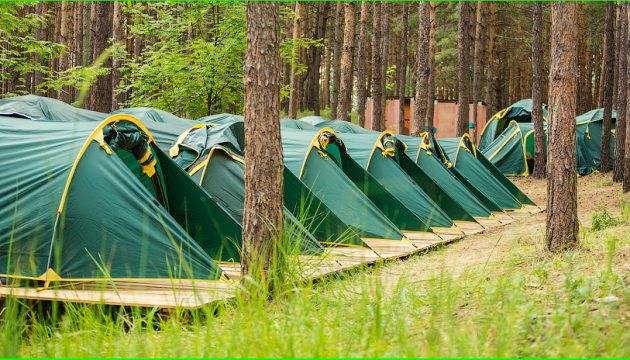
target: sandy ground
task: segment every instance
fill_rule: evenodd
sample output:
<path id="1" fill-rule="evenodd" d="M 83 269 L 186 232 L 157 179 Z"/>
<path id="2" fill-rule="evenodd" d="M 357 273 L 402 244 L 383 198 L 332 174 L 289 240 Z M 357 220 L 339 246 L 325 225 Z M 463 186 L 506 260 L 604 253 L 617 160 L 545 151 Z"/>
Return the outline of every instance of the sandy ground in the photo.
<path id="1" fill-rule="evenodd" d="M 394 262 L 382 269 L 382 274 L 391 278 L 403 277 L 411 284 L 427 280 L 440 271 L 447 270 L 457 275 L 465 270 L 485 268 L 491 272 L 496 269 L 494 276 L 506 270 L 502 263 L 510 262 L 511 266 L 525 258 L 537 257 L 548 258 L 554 255 L 546 251 L 544 245 L 544 232 L 546 220 L 546 211 L 535 215 L 523 217 L 508 225 L 492 228 L 481 234 L 466 237 L 429 253 Z M 613 232 L 627 239 L 630 226 L 624 226 L 595 233 L 590 232 L 591 214 L 598 210 L 598 205 L 603 204 L 613 216 L 619 216 L 620 212 L 618 205 L 621 196 L 622 184 L 612 184 L 612 173 L 604 175 L 598 173 L 578 178 L 578 209 L 581 226 L 581 230 L 591 248 L 586 250 L 592 255 L 600 249 L 602 259 L 606 254 L 605 238 Z M 530 177 L 511 179 L 538 205 L 547 205 L 546 192 L 546 180 L 539 180 Z M 630 267 L 630 243 L 619 247 L 615 255 L 615 267 Z"/>

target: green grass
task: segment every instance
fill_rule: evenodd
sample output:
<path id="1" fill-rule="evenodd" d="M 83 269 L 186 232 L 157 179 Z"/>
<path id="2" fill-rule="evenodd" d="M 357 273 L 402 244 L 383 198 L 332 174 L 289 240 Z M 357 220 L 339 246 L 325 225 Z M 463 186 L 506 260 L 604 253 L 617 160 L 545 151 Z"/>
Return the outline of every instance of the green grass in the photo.
<path id="1" fill-rule="evenodd" d="M 593 182 L 593 186 L 595 187 L 612 186 L 614 185 L 614 182 L 611 180 L 598 180 Z"/>

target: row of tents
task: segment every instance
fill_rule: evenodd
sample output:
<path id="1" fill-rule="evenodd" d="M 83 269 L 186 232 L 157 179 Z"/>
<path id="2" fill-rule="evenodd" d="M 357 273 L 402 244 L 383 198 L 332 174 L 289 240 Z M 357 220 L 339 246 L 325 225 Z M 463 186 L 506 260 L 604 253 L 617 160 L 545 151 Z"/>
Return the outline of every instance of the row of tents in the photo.
<path id="1" fill-rule="evenodd" d="M 516 103 L 494 115 L 486 124 L 481 134 L 478 148 L 504 175 L 515 176 L 529 176 L 534 159 L 534 127 L 531 116 L 532 108 L 532 99 L 525 99 Z M 595 109 L 576 117 L 576 158 L 578 174 L 586 175 L 597 171 L 601 164 L 601 146 L 603 114 L 603 109 Z M 612 110 L 610 153 L 609 162 L 611 167 L 613 166 L 616 111 Z M 543 126 L 545 133 L 545 155 L 546 153 L 547 109 L 543 106 Z"/>
<path id="2" fill-rule="evenodd" d="M 29 95 L 0 100 L 0 167 L 5 173 L 0 179 L 0 277 L 6 282 L 29 280 L 39 282 L 44 290 L 54 285 L 103 279 L 149 283 L 173 278 L 209 282 L 226 282 L 238 275 L 244 203 L 244 118 L 228 114 L 209 116 L 193 121 L 151 108 L 130 108 L 107 114 L 78 109 L 57 100 Z M 513 221 L 515 215 L 528 215 L 542 210 L 505 176 L 478 150 L 469 137 L 436 140 L 431 134 L 414 137 L 369 131 L 351 123 L 312 117 L 300 120 L 282 119 L 282 144 L 285 164 L 284 181 L 285 231 L 295 255 L 312 258 L 360 254 L 364 260 L 401 256 L 413 253 L 428 242 L 447 241 Z"/>

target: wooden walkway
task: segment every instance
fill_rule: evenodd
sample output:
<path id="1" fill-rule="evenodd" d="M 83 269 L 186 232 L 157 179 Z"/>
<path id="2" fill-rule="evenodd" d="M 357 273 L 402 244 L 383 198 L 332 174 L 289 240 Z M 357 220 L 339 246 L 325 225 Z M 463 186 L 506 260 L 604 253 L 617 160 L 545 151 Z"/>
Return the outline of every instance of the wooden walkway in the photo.
<path id="1" fill-rule="evenodd" d="M 39 291 L 33 287 L 0 286 L 0 297 L 12 296 L 23 299 L 147 307 L 159 306 L 165 308 L 198 308 L 206 304 L 234 297 L 237 290 L 236 281 L 241 277 L 241 268 L 239 263 L 223 263 L 219 266 L 231 280 L 215 282 L 181 280 L 144 282 L 128 281 L 119 282 L 99 281 L 68 285 Z M 369 248 L 353 246 L 339 246 L 328 248 L 324 257 L 300 257 L 296 263 L 299 276 L 305 280 L 318 278 L 382 260 L 395 259 L 411 255 L 441 244 L 449 243 L 468 235 L 480 233 L 491 227 L 506 225 L 521 217 L 544 211 L 544 207 L 530 207 L 523 210 L 506 213 L 493 213 L 496 219 L 478 219 L 478 223 L 455 222 L 458 229 L 434 229 L 434 232 L 403 232 L 406 238 L 401 241 L 392 241 L 363 239 Z"/>

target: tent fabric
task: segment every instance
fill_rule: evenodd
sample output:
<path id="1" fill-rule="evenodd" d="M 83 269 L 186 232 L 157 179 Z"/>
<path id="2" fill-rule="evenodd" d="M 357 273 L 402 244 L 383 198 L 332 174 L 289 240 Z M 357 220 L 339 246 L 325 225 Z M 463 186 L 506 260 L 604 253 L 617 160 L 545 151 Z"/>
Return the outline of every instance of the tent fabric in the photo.
<path id="1" fill-rule="evenodd" d="M 198 126 L 181 133 L 186 136 L 171 134 L 171 146 L 169 153 L 180 167 L 188 170 L 191 176 L 241 223 L 244 203 L 244 133 L 243 122 L 233 122 L 228 124 L 212 126 Z M 363 241 L 355 234 L 351 234 L 348 228 L 339 221 L 299 180 L 291 178 L 289 172 L 285 170 L 285 205 L 290 205 L 290 209 L 285 208 L 286 228 L 292 232 L 292 239 L 301 239 L 303 254 L 311 254 L 321 251 L 321 247 L 310 243 L 319 241 L 323 243 L 343 242 L 347 244 L 364 245 Z M 312 208 L 305 209 L 300 206 L 302 201 L 307 202 Z M 308 224 L 312 235 L 303 227 Z"/>
<path id="2" fill-rule="evenodd" d="M 358 125 L 351 122 L 339 120 L 333 120 L 323 123 L 324 122 L 314 125 L 320 128 L 324 127 L 328 127 L 332 129 L 336 132 L 344 133 L 363 134 L 373 134 L 378 132 L 362 128 L 362 127 Z"/>
<path id="3" fill-rule="evenodd" d="M 523 134 L 519 125 L 516 121 L 512 121 L 506 129 L 491 143 L 481 152 L 498 168 L 499 168 L 504 175 L 519 176 L 529 176 L 529 171 L 525 148 L 526 147 Z"/>
<path id="4" fill-rule="evenodd" d="M 181 278 L 205 280 L 218 280 L 223 275 L 218 266 L 171 216 L 169 212 L 139 180 L 122 158 L 112 151 L 104 136 L 114 120 L 107 120 L 101 123 L 16 120 L 2 117 L 0 121 L 0 164 L 6 175 L 0 178 L 0 247 L 0 273 L 4 276 L 44 280 L 51 269 L 56 275 L 47 280 L 73 281 L 105 278 L 99 266 L 105 264 L 109 277 L 119 280 L 132 279 L 158 279 Z M 141 131 L 150 138 L 147 130 L 133 123 Z M 127 154 L 127 149 L 119 148 L 118 154 Z M 159 170 L 153 176 L 163 179 Z"/>
<path id="5" fill-rule="evenodd" d="M 299 120 L 307 123 L 314 126 L 318 126 L 320 124 L 329 122 L 328 121 L 328 120 L 320 116 L 309 116 L 299 119 Z"/>
<path id="6" fill-rule="evenodd" d="M 280 120 L 281 124 L 281 127 L 285 127 L 289 128 L 300 129 L 306 130 L 317 131 L 320 129 L 306 122 L 285 118 L 284 118 Z"/>
<path id="7" fill-rule="evenodd" d="M 512 120 L 520 123 L 531 122 L 532 103 L 532 99 L 524 99 L 513 104 L 509 107 L 500 111 L 491 118 L 486 124 L 482 130 L 478 146 L 478 149 L 482 151 L 492 143 L 505 129 Z M 547 110 L 545 105 L 543 103 L 543 118 L 545 122 L 547 119 Z"/>
<path id="8" fill-rule="evenodd" d="M 519 210 L 524 209 L 523 205 L 495 176 L 478 158 L 485 159 L 481 153 L 477 151 L 468 135 L 464 135 L 462 138 L 446 139 L 442 139 L 438 140 L 442 148 L 460 175 L 468 182 L 478 189 L 482 194 L 489 198 L 504 210 Z M 499 172 L 499 175 L 511 183 L 508 179 Z"/>
<path id="9" fill-rule="evenodd" d="M 338 160 L 331 157 L 320 144 L 319 140 L 320 134 L 335 136 L 334 130 L 325 128 L 317 132 L 282 128 L 282 140 L 285 166 L 292 172 L 339 217 L 342 221 L 353 229 L 361 238 L 376 239 L 399 240 L 404 239 L 404 235 L 345 174 L 339 165 Z"/>
<path id="10" fill-rule="evenodd" d="M 406 162 L 407 167 L 412 173 L 405 172 L 400 165 L 400 157 L 404 155 L 404 144 L 399 142 L 399 146 L 392 146 L 388 148 L 392 156 L 384 155 L 387 153 L 383 144 L 385 138 L 393 142 L 395 138 L 392 132 L 387 132 L 380 134 L 376 131 L 364 134 L 357 134 L 339 133 L 338 135 L 343 141 L 347 149 L 347 153 L 364 169 L 371 175 L 390 193 L 417 217 L 430 227 L 450 228 L 454 225 L 452 220 L 475 221 L 466 211 L 436 184 L 420 169 L 412 162 Z"/>
<path id="11" fill-rule="evenodd" d="M 154 122 L 174 124 L 182 125 L 193 126 L 197 123 L 196 121 L 178 117 L 168 112 L 161 110 L 148 107 L 136 107 L 134 108 L 126 108 L 114 111 L 109 115 L 114 115 L 123 114 L 132 116 L 145 124 L 150 122 Z"/>
<path id="12" fill-rule="evenodd" d="M 0 116 L 15 117 L 24 118 L 34 120 L 67 121 L 72 121 L 76 120 L 85 121 L 96 121 L 100 122 L 106 119 L 108 115 L 103 113 L 77 108 L 60 100 L 34 95 L 25 95 L 0 99 Z"/>
<path id="13" fill-rule="evenodd" d="M 201 123 L 212 124 L 227 124 L 237 122 L 244 122 L 244 117 L 242 116 L 224 113 L 226 114 L 222 114 L 212 115 L 200 118 L 194 121 Z"/>

